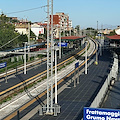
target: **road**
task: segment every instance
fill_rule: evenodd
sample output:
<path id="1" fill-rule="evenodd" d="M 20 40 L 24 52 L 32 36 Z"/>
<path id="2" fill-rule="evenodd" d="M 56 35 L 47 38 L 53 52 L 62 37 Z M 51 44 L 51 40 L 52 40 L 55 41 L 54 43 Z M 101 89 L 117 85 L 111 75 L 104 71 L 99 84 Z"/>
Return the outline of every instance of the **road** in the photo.
<path id="1" fill-rule="evenodd" d="M 120 109 L 120 72 L 119 70 L 117 81 L 116 79 L 115 83 L 110 86 L 107 92 L 106 96 L 102 105 L 101 108 L 105 108 L 116 109 Z M 119 67 L 120 69 L 120 64 Z"/>

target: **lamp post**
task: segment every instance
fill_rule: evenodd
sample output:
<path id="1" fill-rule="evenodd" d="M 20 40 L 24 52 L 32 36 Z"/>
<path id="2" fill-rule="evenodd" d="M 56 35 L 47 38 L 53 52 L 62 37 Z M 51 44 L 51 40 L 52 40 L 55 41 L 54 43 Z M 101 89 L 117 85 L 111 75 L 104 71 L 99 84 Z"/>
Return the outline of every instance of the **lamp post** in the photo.
<path id="1" fill-rule="evenodd" d="M 24 45 L 24 74 L 26 74 L 26 48 L 27 42 L 25 42 Z"/>

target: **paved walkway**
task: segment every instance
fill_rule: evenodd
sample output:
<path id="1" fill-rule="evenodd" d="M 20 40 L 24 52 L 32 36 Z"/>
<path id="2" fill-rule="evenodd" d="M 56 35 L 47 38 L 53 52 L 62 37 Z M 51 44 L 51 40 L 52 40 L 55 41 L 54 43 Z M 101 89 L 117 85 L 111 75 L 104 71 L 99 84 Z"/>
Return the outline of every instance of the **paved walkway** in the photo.
<path id="1" fill-rule="evenodd" d="M 59 85 L 59 89 L 63 84 L 69 83 L 63 91 L 61 92 L 60 93 L 58 97 L 58 103 L 61 107 L 61 112 L 57 117 L 51 116 L 47 116 L 45 115 L 41 116 L 37 113 L 28 120 L 81 120 L 81 119 L 83 116 L 83 107 L 87 107 L 90 106 L 91 103 L 97 94 L 99 90 L 103 84 L 110 70 L 111 64 L 111 55 L 108 51 L 104 51 L 104 52 L 103 56 L 99 57 L 99 61 L 97 66 L 93 64 L 89 67 L 87 75 L 82 74 L 80 77 L 80 84 L 77 84 L 77 85 L 75 88 L 72 81 L 72 83 L 69 82 L 72 77 L 72 74 L 71 76 L 67 78 L 61 83 L 62 85 Z M 38 106 L 38 104 L 37 102 L 32 105 L 31 106 L 30 110 L 34 109 L 34 107 Z M 20 113 L 20 114 L 21 119 L 24 113 L 28 114 L 27 109 Z M 12 119 L 14 120 L 17 118 L 15 117 Z M 27 118 L 25 119 L 27 120 Z"/>
<path id="2" fill-rule="evenodd" d="M 39 93 L 43 93 L 41 92 L 45 91 L 46 87 L 46 80 L 43 81 L 35 86 L 36 87 L 32 87 L 30 92 L 30 94 L 28 90 L 26 95 L 26 92 L 24 92 L 12 100 L 7 102 L 7 103 L 4 104 L 0 106 L 1 110 L 0 108 L 0 118 L 2 118 L 6 115 L 10 114 L 12 112 L 17 108 L 18 108 L 23 105 L 30 100 Z M 74 70 L 74 66 L 76 62 L 75 60 L 74 62 L 61 71 L 58 72 L 58 80 L 61 79 L 72 71 Z M 93 51 L 91 50 L 95 50 L 93 48 L 95 47 L 93 43 L 91 43 L 91 46 L 88 52 L 89 56 Z M 81 64 L 83 61 L 84 60 L 79 60 L 79 64 Z M 24 102 L 21 102 L 22 101 Z"/>
<path id="3" fill-rule="evenodd" d="M 118 81 L 116 81 L 114 85 L 112 87 L 108 92 L 108 94 L 105 102 L 104 102 L 102 107 L 105 108 L 118 109 L 120 109 L 120 70 L 118 76 Z"/>

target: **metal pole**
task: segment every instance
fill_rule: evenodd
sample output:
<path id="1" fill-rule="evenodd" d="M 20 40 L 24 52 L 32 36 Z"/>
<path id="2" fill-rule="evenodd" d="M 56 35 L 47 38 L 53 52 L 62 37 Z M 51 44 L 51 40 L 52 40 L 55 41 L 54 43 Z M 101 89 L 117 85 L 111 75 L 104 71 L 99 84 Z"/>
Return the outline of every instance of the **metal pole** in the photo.
<path id="1" fill-rule="evenodd" d="M 20 120 L 19 115 L 19 109 L 17 112 L 17 120 Z"/>
<path id="2" fill-rule="evenodd" d="M 98 47 L 96 45 L 96 66 L 98 63 L 98 55 L 97 51 Z"/>
<path id="3" fill-rule="evenodd" d="M 79 84 L 79 65 L 78 68 L 78 73 L 77 84 Z"/>
<path id="4" fill-rule="evenodd" d="M 30 23 L 28 23 L 28 52 L 30 52 Z M 30 59 L 30 54 L 28 54 L 28 62 Z"/>
<path id="5" fill-rule="evenodd" d="M 100 42 L 100 56 L 102 56 L 102 52 L 101 41 Z"/>
<path id="6" fill-rule="evenodd" d="M 75 67 L 74 74 L 74 87 L 76 87 L 76 69 Z"/>
<path id="7" fill-rule="evenodd" d="M 48 4 L 47 9 L 47 113 L 49 113 L 49 106 L 50 108 L 49 103 L 49 20 L 50 22 L 49 13 L 49 0 L 47 0 L 47 6 Z"/>
<path id="8" fill-rule="evenodd" d="M 24 74 L 26 74 L 26 46 L 27 42 L 25 42 L 24 47 Z"/>
<path id="9" fill-rule="evenodd" d="M 80 31 L 80 24 L 79 27 L 79 36 L 81 36 Z"/>
<path id="10" fill-rule="evenodd" d="M 69 27 L 69 33 L 71 37 L 71 27 Z"/>
<path id="11" fill-rule="evenodd" d="M 53 112 L 53 54 L 54 50 L 53 37 L 53 0 L 51 0 L 51 110 L 50 110 L 52 114 Z"/>
<path id="12" fill-rule="evenodd" d="M 60 19 L 60 27 L 59 40 L 59 59 L 61 59 L 61 17 Z"/>
<path id="13" fill-rule="evenodd" d="M 97 22 L 97 37 L 98 35 L 98 20 Z"/>
<path id="14" fill-rule="evenodd" d="M 65 37 L 65 19 L 64 20 L 64 24 L 63 33 L 63 37 Z M 63 16 L 65 17 L 65 15 Z"/>
<path id="15" fill-rule="evenodd" d="M 7 78 L 7 65 L 6 67 L 6 78 L 5 76 L 6 82 L 4 83 L 8 83 Z"/>
<path id="16" fill-rule="evenodd" d="M 87 74 L 87 41 L 86 43 L 86 49 L 85 62 L 85 74 Z"/>
<path id="17" fill-rule="evenodd" d="M 17 74 L 17 64 L 16 66 L 16 76 Z"/>
<path id="18" fill-rule="evenodd" d="M 57 50 L 55 50 L 55 104 L 57 104 Z"/>

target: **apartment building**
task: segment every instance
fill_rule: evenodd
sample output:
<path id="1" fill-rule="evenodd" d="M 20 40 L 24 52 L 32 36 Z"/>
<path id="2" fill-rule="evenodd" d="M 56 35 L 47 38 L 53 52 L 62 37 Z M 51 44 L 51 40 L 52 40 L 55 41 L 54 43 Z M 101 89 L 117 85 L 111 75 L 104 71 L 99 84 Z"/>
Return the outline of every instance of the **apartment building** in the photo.
<path id="1" fill-rule="evenodd" d="M 54 37 L 58 38 L 59 37 L 60 29 L 61 27 L 61 30 L 64 34 L 66 30 L 67 31 L 68 31 L 72 29 L 72 22 L 73 21 L 69 20 L 69 15 L 66 14 L 62 12 L 58 12 L 54 15 L 53 16 L 53 21 L 54 33 Z M 50 16 L 50 26 L 51 24 L 51 14 Z"/>

